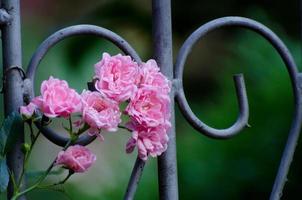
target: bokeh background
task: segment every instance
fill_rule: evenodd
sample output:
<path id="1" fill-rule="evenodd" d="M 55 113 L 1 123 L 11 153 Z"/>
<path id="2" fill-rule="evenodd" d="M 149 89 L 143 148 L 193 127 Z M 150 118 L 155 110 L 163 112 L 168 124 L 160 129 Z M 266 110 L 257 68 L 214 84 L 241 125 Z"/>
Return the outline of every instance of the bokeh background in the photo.
<path id="1" fill-rule="evenodd" d="M 250 116 L 249 123 L 251 127 L 232 139 L 226 140 L 218 140 L 210 139 L 200 134 L 188 125 L 177 108 L 176 110 L 178 179 L 180 199 L 208 199 L 253 200 L 268 199 L 289 129 L 293 112 L 293 97 L 288 74 L 285 67 L 277 53 L 263 38 L 249 31 L 233 28 L 228 28 L 214 32 L 195 46 L 186 63 L 184 77 L 185 90 L 189 103 L 196 115 L 210 125 L 219 128 L 229 127 L 235 120 L 238 112 L 232 75 L 236 73 L 244 73 L 250 105 Z M 23 63 L 25 67 L 36 48 L 49 35 L 59 29 L 70 25 L 87 23 L 101 26 L 110 29 L 125 38 L 136 50 L 144 61 L 152 57 L 152 38 L 151 1 L 147 0 L 91 0 L 85 1 L 75 0 L 71 1 L 65 0 L 58 1 L 48 0 L 22 0 L 22 27 Z M 252 1 L 234 0 L 213 0 L 209 1 L 191 0 L 186 1 L 172 0 L 174 59 L 183 42 L 193 30 L 210 20 L 223 16 L 238 15 L 255 19 L 268 26 L 280 36 L 292 53 L 300 69 L 301 67 L 301 48 L 299 18 L 299 2 L 295 0 L 286 1 L 278 0 L 256 0 Z M 122 199 L 137 153 L 126 155 L 124 148 L 130 133 L 126 132 L 117 133 L 105 133 L 105 142 L 96 141 L 89 146 L 98 157 L 98 161 L 88 173 L 75 176 L 62 188 L 56 188 L 58 191 L 36 190 L 28 195 L 29 200 L 63 200 L 67 199 L 80 200 L 107 200 Z M 39 67 L 36 88 L 38 92 L 40 83 L 51 75 L 69 81 L 70 85 L 81 92 L 93 75 L 93 65 L 100 59 L 103 52 L 115 54 L 120 51 L 107 41 L 85 36 L 65 40 L 52 49 Z M 147 162 L 135 199 L 153 200 L 158 198 L 157 160 L 152 158 Z M 302 148 L 299 144 L 283 195 L 283 199 L 302 199 L 301 171 L 302 167 Z M 44 170 L 60 149 L 41 137 L 34 151 L 31 163 L 31 170 Z M 61 177 L 51 176 L 49 182 L 59 181 L 65 173 Z M 58 121 L 54 127 L 65 134 Z M 33 173 L 30 174 L 29 183 L 33 178 Z M 0 199 L 5 199 L 3 195 Z"/>

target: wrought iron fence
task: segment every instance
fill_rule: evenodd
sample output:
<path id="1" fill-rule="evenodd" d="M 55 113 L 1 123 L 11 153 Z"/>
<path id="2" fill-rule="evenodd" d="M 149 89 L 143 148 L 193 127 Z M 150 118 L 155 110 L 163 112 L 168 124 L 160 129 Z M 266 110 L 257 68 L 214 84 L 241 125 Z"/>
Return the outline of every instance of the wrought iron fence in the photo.
<path id="1" fill-rule="evenodd" d="M 251 30 L 263 36 L 278 52 L 286 66 L 290 79 L 295 101 L 295 109 L 292 122 L 287 141 L 273 187 L 270 198 L 272 200 L 280 199 L 299 136 L 302 120 L 302 77 L 291 54 L 283 42 L 268 28 L 260 23 L 250 19 L 239 17 L 225 17 L 213 20 L 201 26 L 189 36 L 182 46 L 177 56 L 175 64 L 173 68 L 172 52 L 171 9 L 171 0 L 152 0 L 152 10 L 154 58 L 161 67 L 161 71 L 172 81 L 173 85 L 171 95 L 172 127 L 169 133 L 170 140 L 167 151 L 158 158 L 158 171 L 160 199 L 167 200 L 178 200 L 178 194 L 175 127 L 174 110 L 174 99 L 178 104 L 183 115 L 192 126 L 202 134 L 212 138 L 219 139 L 229 138 L 237 134 L 248 125 L 249 110 L 248 101 L 243 75 L 239 74 L 234 77 L 239 109 L 239 114 L 236 122 L 227 129 L 215 129 L 202 122 L 192 111 L 186 99 L 183 86 L 183 73 L 186 59 L 195 43 L 212 32 L 223 27 L 239 27 Z M 135 60 L 141 62 L 139 55 L 125 40 L 115 33 L 101 27 L 90 25 L 79 25 L 67 27 L 56 32 L 46 39 L 38 48 L 32 57 L 27 69 L 26 73 L 23 72 L 20 29 L 20 0 L 1 0 L 0 21 L 2 36 L 3 60 L 4 107 L 6 116 L 13 111 L 17 111 L 19 107 L 30 100 L 34 95 L 33 86 L 35 82 L 35 75 L 38 65 L 50 49 L 59 42 L 67 38 L 79 35 L 90 35 L 106 39 L 110 41 Z M 24 141 L 24 133 L 20 135 L 7 159 L 9 167 L 16 177 L 20 176 L 24 156 L 20 148 Z M 145 163 L 138 158 L 135 163 L 124 198 L 128 200 L 133 199 Z M 41 127 L 37 124 L 46 138 L 59 146 L 64 146 L 68 139 L 61 136 L 51 129 Z M 75 142 L 86 146 L 96 138 L 84 134 Z M 8 194 L 8 199 L 12 196 L 14 188 L 10 182 Z M 18 199 L 26 200 L 25 195 Z"/>

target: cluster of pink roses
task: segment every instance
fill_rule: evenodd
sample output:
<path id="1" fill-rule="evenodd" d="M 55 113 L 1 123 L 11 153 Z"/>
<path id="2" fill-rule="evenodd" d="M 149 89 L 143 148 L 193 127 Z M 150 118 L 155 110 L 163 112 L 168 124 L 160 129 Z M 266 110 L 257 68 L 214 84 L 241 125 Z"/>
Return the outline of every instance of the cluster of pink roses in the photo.
<path id="1" fill-rule="evenodd" d="M 170 117 L 169 102 L 170 82 L 159 70 L 159 68 L 154 60 L 150 60 L 145 63 L 139 64 L 135 62 L 128 56 L 124 56 L 120 54 L 114 56 L 104 53 L 102 58 L 95 66 L 94 84 L 96 91 L 90 91 L 84 90 L 81 95 L 69 87 L 66 81 L 57 79 L 52 77 L 42 83 L 41 88 L 41 95 L 35 98 L 26 106 L 20 107 L 20 112 L 27 118 L 31 118 L 37 110 L 47 117 L 52 118 L 61 117 L 68 118 L 75 113 L 81 114 L 81 119 L 74 123 L 78 127 L 89 126 L 88 134 L 100 136 L 100 130 L 116 131 L 121 122 L 121 117 L 120 104 L 124 102 L 129 103 L 123 113 L 130 117 L 130 121 L 126 123 L 125 127 L 132 131 L 132 136 L 129 140 L 126 146 L 126 152 L 132 152 L 135 147 L 137 147 L 139 156 L 142 160 L 146 160 L 149 154 L 154 157 L 159 155 L 166 150 L 168 141 L 167 131 L 170 127 Z M 95 156 L 85 147 L 77 145 L 70 147 L 65 151 L 59 153 L 56 163 L 64 166 L 77 172 L 84 172 L 95 160 Z"/>
<path id="2" fill-rule="evenodd" d="M 170 100 L 169 96 L 170 88 L 170 82 L 160 71 L 155 60 L 150 60 L 140 65 L 132 60 L 129 56 L 116 55 L 111 57 L 108 53 L 104 53 L 101 61 L 95 65 L 96 80 L 95 87 L 100 93 L 118 103 L 125 101 L 129 101 L 124 113 L 130 116 L 130 120 L 125 126 L 132 131 L 132 136 L 129 140 L 126 146 L 126 150 L 129 154 L 137 145 L 139 157 L 143 160 L 146 160 L 149 154 L 154 157 L 159 155 L 166 150 L 168 141 L 167 131 L 170 127 L 170 110 L 169 106 Z"/>

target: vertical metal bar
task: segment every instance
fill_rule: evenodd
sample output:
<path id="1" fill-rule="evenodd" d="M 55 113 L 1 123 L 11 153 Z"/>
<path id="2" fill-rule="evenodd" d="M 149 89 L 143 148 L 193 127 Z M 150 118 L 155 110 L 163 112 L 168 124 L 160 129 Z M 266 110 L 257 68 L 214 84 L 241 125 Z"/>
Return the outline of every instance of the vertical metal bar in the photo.
<path id="1" fill-rule="evenodd" d="M 3 66 L 4 88 L 4 104 L 5 116 L 14 111 L 18 111 L 18 109 L 23 103 L 23 92 L 22 90 L 23 82 L 20 71 L 16 70 L 16 66 L 17 67 L 21 68 L 22 61 L 21 48 L 21 42 L 20 19 L 20 4 L 19 0 L 1 0 L 1 7 L 7 11 L 10 15 L 11 19 L 10 23 L 2 27 L 2 37 L 3 59 Z M 19 137 L 12 150 L 9 154 L 7 158 L 8 165 L 15 178 L 18 179 L 21 173 L 24 159 L 24 156 L 21 150 L 21 146 L 24 141 L 24 135 L 23 130 L 19 135 Z M 12 198 L 13 192 L 13 186 L 11 182 L 10 182 L 8 190 L 8 199 Z M 25 200 L 25 197 L 21 197 L 17 200 Z"/>
<path id="2" fill-rule="evenodd" d="M 142 175 L 143 169 L 144 169 L 145 161 L 141 160 L 138 156 L 137 158 L 134 167 L 132 171 L 131 175 L 127 188 L 124 198 L 124 200 L 133 200 L 137 189 L 138 184 Z"/>
<path id="3" fill-rule="evenodd" d="M 158 63 L 161 69 L 161 72 L 167 76 L 171 80 L 173 80 L 173 70 L 172 47 L 172 36 L 171 13 L 171 0 L 152 0 L 152 12 L 153 34 L 153 38 L 154 58 Z M 172 88 L 171 96 L 171 119 L 172 127 L 169 131 L 169 138 L 170 138 L 167 151 L 161 155 L 158 159 L 159 192 L 161 200 L 178 200 L 178 191 L 177 168 L 176 151 L 175 128 L 174 98 L 174 88 Z"/>

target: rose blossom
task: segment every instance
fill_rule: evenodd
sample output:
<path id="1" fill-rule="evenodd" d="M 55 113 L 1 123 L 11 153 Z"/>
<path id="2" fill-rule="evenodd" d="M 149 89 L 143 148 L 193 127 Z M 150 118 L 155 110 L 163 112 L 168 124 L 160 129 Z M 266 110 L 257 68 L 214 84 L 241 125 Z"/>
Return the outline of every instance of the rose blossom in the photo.
<path id="1" fill-rule="evenodd" d="M 127 126 L 130 130 L 133 130 L 132 135 L 132 136 L 128 141 L 126 147 L 126 152 L 131 153 L 134 149 L 136 145 L 138 149 L 138 154 L 141 159 L 146 161 L 148 156 L 149 155 L 153 157 L 155 157 L 161 155 L 167 148 L 168 141 L 169 139 L 167 133 L 168 126 L 147 127 L 141 126 L 138 124 L 133 122 L 129 122 Z"/>
<path id="2" fill-rule="evenodd" d="M 37 107 L 35 104 L 31 103 L 30 103 L 26 106 L 21 106 L 20 109 L 20 114 L 26 118 L 28 119 L 31 118 L 35 111 L 35 110 Z"/>
<path id="3" fill-rule="evenodd" d="M 169 125 L 170 111 L 169 106 L 170 100 L 168 95 L 161 93 L 159 89 L 152 87 L 143 87 L 139 88 L 137 92 L 130 102 L 126 108 L 125 112 L 131 117 L 131 119 L 144 126 L 149 127 L 155 127 L 159 125 Z"/>
<path id="4" fill-rule="evenodd" d="M 66 151 L 60 151 L 56 159 L 55 164 L 56 165 L 62 165 L 66 168 L 70 169 L 74 172 L 81 173 L 87 171 L 92 165 L 96 160 L 96 155 L 95 155 L 87 148 L 83 146 L 79 145 L 69 146 Z"/>
<path id="5" fill-rule="evenodd" d="M 96 76 L 95 77 L 97 80 L 95 84 L 95 88 L 101 93 L 106 96 L 118 102 L 124 101 L 128 99 L 133 95 L 137 88 L 137 85 L 139 81 L 139 68 L 136 62 L 133 61 L 130 56 L 124 56 L 120 54 L 111 57 L 108 53 L 104 53 L 102 60 L 95 64 L 95 72 Z"/>
<path id="6" fill-rule="evenodd" d="M 152 60 L 149 60 L 145 63 L 143 63 L 140 69 L 141 77 L 140 85 L 143 86 L 147 86 L 145 85 L 156 87 L 162 93 L 166 93 L 167 95 L 170 91 L 170 81 L 161 73 L 159 68 L 155 60 L 151 59 Z"/>
<path id="7" fill-rule="evenodd" d="M 73 89 L 69 88 L 68 84 L 65 80 L 61 80 L 51 77 L 47 80 L 43 81 L 41 87 L 41 96 L 35 97 L 31 102 L 36 105 L 44 115 L 51 118 L 58 117 L 69 117 L 71 113 L 78 112 L 81 110 L 81 98 L 79 94 Z"/>
<path id="8" fill-rule="evenodd" d="M 82 96 L 83 104 L 83 110 L 82 115 L 84 123 L 85 122 L 91 127 L 89 131 L 90 134 L 97 134 L 99 131 L 99 129 L 105 129 L 109 131 L 116 131 L 118 125 L 121 121 L 120 117 L 121 115 L 118 104 L 114 101 L 102 96 L 100 93 L 87 91 L 84 90 L 81 96 Z"/>

